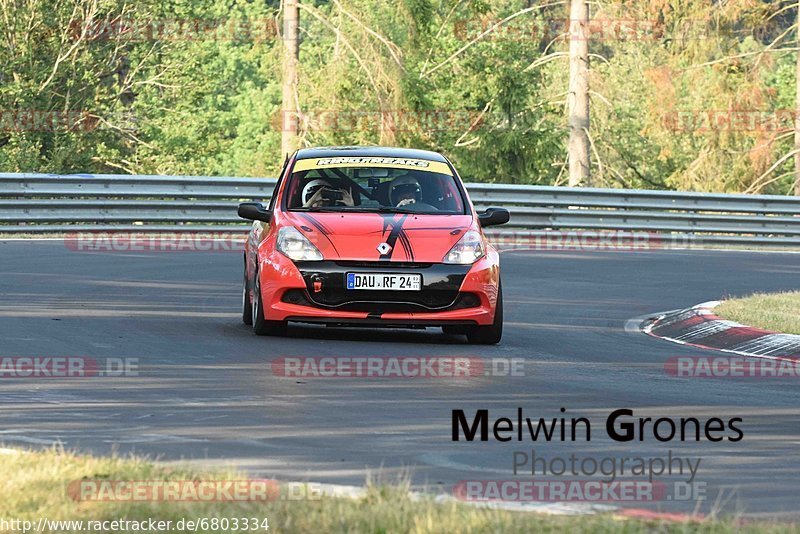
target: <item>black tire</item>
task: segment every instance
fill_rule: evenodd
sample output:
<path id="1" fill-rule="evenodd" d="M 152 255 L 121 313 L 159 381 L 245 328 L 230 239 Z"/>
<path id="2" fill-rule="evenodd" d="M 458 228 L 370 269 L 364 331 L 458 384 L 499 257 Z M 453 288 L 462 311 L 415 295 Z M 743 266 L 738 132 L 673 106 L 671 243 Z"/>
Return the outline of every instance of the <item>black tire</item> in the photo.
<path id="1" fill-rule="evenodd" d="M 503 305 L 502 286 L 498 283 L 498 295 L 494 320 L 491 325 L 473 327 L 468 329 L 467 334 L 467 338 L 470 343 L 475 344 L 491 345 L 499 343 L 501 341 L 503 330 Z"/>
<path id="2" fill-rule="evenodd" d="M 245 262 L 243 279 L 242 302 L 242 320 L 245 325 L 252 326 L 253 322 L 253 316 L 252 305 L 249 293 L 247 278 L 247 273 L 246 256 L 245 258 Z"/>
<path id="3" fill-rule="evenodd" d="M 254 300 L 251 305 L 252 311 L 252 325 L 254 333 L 260 336 L 285 336 L 287 329 L 287 321 L 273 321 L 264 319 L 263 302 L 261 295 L 259 275 L 256 270 L 254 285 Z"/>

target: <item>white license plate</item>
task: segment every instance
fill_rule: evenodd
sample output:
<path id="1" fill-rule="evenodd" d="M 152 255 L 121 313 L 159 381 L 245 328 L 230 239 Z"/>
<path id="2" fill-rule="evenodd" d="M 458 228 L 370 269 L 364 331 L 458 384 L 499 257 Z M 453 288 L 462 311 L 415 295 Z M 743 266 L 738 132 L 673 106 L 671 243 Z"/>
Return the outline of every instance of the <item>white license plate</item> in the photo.
<path id="1" fill-rule="evenodd" d="M 388 290 L 411 291 L 417 291 L 421 290 L 422 274 L 391 274 L 369 273 L 347 273 L 346 278 L 346 287 L 350 290 Z"/>

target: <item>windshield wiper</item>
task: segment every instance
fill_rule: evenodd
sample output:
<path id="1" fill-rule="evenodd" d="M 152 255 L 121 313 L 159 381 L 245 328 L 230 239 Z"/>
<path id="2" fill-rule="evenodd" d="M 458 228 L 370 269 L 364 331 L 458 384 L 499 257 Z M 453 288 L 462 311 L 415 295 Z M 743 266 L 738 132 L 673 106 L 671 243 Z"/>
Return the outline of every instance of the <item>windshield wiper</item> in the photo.
<path id="1" fill-rule="evenodd" d="M 401 213 L 405 214 L 418 213 L 425 213 L 416 210 L 412 210 L 407 208 L 386 206 L 382 206 L 374 210 L 383 213 Z"/>
<path id="2" fill-rule="evenodd" d="M 419 213 L 426 213 L 401 207 L 381 206 L 377 206 L 375 207 L 346 207 L 339 211 L 344 212 L 374 213 L 400 213 L 404 214 Z"/>
<path id="3" fill-rule="evenodd" d="M 324 207 L 320 206 L 318 207 L 307 207 L 295 208 L 291 211 L 316 212 L 341 212 L 345 210 L 340 207 Z"/>
<path id="4" fill-rule="evenodd" d="M 344 213 L 348 212 L 363 213 L 388 213 L 411 214 L 429 214 L 432 212 L 425 212 L 399 207 L 384 206 L 368 207 L 351 207 L 347 206 L 325 207 L 312 207 L 296 208 L 291 211 L 316 212 Z"/>

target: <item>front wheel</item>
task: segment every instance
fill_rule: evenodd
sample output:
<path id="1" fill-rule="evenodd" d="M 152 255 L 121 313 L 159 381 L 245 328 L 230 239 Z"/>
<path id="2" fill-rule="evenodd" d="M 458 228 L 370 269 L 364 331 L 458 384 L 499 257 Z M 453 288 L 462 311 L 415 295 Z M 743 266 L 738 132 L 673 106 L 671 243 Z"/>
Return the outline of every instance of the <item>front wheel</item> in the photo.
<path id="1" fill-rule="evenodd" d="M 491 325 L 471 327 L 467 332 L 467 338 L 470 343 L 475 344 L 493 345 L 499 343 L 502 337 L 503 327 L 503 306 L 502 287 L 498 282 L 498 295 L 496 303 L 496 307 L 494 320 Z"/>
<path id="2" fill-rule="evenodd" d="M 256 271 L 252 304 L 252 324 L 254 333 L 260 336 L 282 336 L 286 334 L 287 328 L 287 321 L 273 321 L 264 319 L 263 300 L 261 290 L 259 273 Z"/>
<path id="3" fill-rule="evenodd" d="M 252 326 L 253 322 L 253 315 L 252 304 L 249 292 L 247 277 L 247 269 L 246 258 L 245 260 L 243 280 L 242 301 L 242 320 L 245 325 Z"/>

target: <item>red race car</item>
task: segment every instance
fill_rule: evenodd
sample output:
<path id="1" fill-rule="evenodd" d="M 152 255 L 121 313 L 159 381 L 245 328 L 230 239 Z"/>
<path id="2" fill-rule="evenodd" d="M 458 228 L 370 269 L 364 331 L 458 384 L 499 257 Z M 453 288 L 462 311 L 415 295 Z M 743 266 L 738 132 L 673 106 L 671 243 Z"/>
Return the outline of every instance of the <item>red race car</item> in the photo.
<path id="1" fill-rule="evenodd" d="M 320 323 L 337 326 L 366 325 L 381 327 L 442 327 L 445 333 L 466 335 L 471 343 L 494 344 L 501 340 L 503 324 L 502 294 L 498 252 L 486 239 L 481 228 L 509 222 L 509 211 L 493 207 L 477 215 L 454 167 L 443 155 L 428 151 L 379 147 L 334 147 L 302 149 L 286 160 L 268 207 L 260 203 L 242 203 L 237 211 L 240 217 L 254 221 L 246 246 L 244 258 L 243 319 L 259 335 L 284 335 L 288 322 Z"/>

